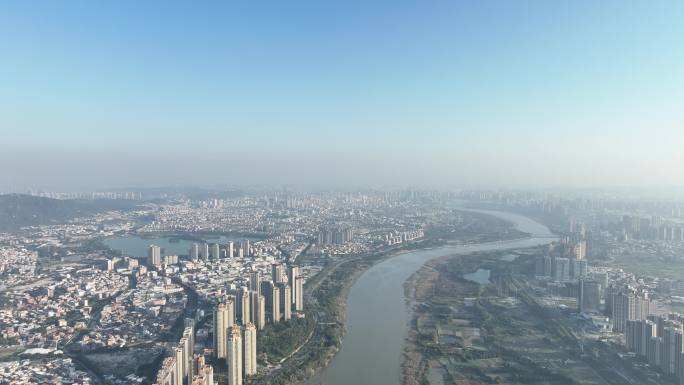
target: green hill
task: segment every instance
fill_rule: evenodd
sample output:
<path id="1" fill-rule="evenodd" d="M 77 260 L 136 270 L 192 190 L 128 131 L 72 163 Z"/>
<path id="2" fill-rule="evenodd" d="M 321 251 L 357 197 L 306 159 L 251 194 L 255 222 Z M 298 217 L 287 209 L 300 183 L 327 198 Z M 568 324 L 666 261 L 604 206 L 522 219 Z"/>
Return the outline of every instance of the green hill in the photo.
<path id="1" fill-rule="evenodd" d="M 136 207 L 136 202 L 132 201 L 103 199 L 99 200 L 62 200 L 19 194 L 0 195 L 0 231 L 14 231 L 26 226 L 62 223 L 74 218 L 112 210 L 130 210 Z"/>

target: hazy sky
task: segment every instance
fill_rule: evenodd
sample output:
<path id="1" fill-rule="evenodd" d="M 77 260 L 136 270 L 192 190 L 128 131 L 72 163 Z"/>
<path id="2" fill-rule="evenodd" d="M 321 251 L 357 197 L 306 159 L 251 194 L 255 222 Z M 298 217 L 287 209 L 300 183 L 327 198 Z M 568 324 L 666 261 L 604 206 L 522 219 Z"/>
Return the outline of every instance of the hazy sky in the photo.
<path id="1" fill-rule="evenodd" d="M 165 1 L 2 1 L 0 9 L 0 189 L 137 186 L 174 184 L 275 183 L 505 187 L 648 185 L 684 185 L 684 3 L 680 1 L 404 1 L 398 0 L 185 2 Z"/>

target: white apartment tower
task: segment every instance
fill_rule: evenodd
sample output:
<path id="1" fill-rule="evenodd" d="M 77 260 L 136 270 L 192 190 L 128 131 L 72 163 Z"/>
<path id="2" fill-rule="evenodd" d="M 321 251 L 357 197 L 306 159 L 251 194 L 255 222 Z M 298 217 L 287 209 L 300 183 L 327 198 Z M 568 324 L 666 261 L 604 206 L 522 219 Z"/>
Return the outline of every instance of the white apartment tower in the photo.
<path id="1" fill-rule="evenodd" d="M 233 325 L 229 330 L 227 342 L 227 355 L 226 359 L 228 368 L 228 385 L 242 385 L 243 373 L 243 347 L 240 327 L 237 325 Z"/>
<path id="2" fill-rule="evenodd" d="M 243 356 L 244 366 L 244 376 L 251 376 L 257 374 L 257 358 L 256 339 L 257 331 L 255 325 L 251 323 L 247 323 L 244 328 L 244 352 Z"/>
<path id="3" fill-rule="evenodd" d="M 154 245 L 150 245 L 148 248 L 148 257 L 149 265 L 157 267 L 161 266 L 161 248 L 158 246 Z"/>
<path id="4" fill-rule="evenodd" d="M 235 322 L 234 304 L 231 298 L 224 303 L 219 303 L 214 312 L 214 345 L 215 353 L 217 358 L 226 358 L 227 352 L 227 340 L 229 331 Z"/>
<path id="5" fill-rule="evenodd" d="M 229 241 L 227 245 L 227 258 L 233 258 L 234 256 L 234 243 L 231 241 Z"/>

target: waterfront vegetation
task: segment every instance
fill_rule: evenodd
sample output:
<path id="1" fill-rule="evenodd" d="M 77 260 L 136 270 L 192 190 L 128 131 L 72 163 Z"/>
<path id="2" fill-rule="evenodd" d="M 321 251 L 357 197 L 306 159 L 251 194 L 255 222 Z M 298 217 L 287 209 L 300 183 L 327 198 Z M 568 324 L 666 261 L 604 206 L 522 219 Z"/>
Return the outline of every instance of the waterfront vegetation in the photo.
<path id="1" fill-rule="evenodd" d="M 277 363 L 281 360 L 294 352 L 300 345 L 304 343 L 311 334 L 315 326 L 315 321 L 311 318 L 306 317 L 304 318 L 293 318 L 287 321 L 283 321 L 277 324 L 266 327 L 264 330 L 257 334 L 257 343 L 258 353 L 266 355 L 268 363 Z"/>
<path id="2" fill-rule="evenodd" d="M 426 238 L 429 240 L 440 240 L 444 242 L 473 243 L 480 243 L 493 241 L 517 239 L 531 235 L 514 228 L 512 224 L 502 219 L 485 214 L 477 212 L 454 210 L 453 209 L 448 221 L 438 222 L 432 224 L 426 228 Z"/>
<path id="3" fill-rule="evenodd" d="M 529 235 L 514 229 L 512 224 L 499 218 L 477 213 L 465 212 L 453 212 L 462 218 L 456 225 L 450 224 L 437 228 L 423 240 L 411 243 L 406 243 L 371 253 L 340 257 L 327 257 L 324 262 L 325 266 L 319 274 L 307 282 L 305 290 L 309 299 L 307 303 L 307 317 L 314 325 L 313 334 L 301 350 L 285 361 L 279 369 L 260 378 L 253 379 L 251 383 L 263 385 L 267 384 L 279 385 L 300 383 L 315 375 L 316 371 L 326 366 L 340 348 L 345 330 L 344 326 L 347 295 L 352 285 L 361 274 L 372 266 L 403 251 L 424 249 L 442 246 L 448 241 L 471 242 L 484 242 L 496 240 L 521 238 Z M 288 337 L 278 342 L 271 342 L 263 351 L 271 350 L 276 358 L 288 349 L 275 349 L 274 346 L 293 346 L 296 340 L 308 334 L 297 332 L 297 338 Z M 320 256 L 309 255 L 301 255 L 297 262 L 306 263 L 315 258 L 317 263 L 322 263 Z M 281 332 L 270 332 L 277 335 L 291 329 L 285 329 Z M 270 364 L 275 362 L 269 358 Z M 443 237 L 448 235 L 448 240 Z"/>
<path id="4" fill-rule="evenodd" d="M 441 369 L 439 382 L 454 383 L 461 381 L 473 381 L 481 383 L 541 383 L 574 384 L 587 368 L 580 363 L 571 366 L 579 375 L 570 375 L 568 371 L 540 364 L 544 356 L 562 360 L 571 358 L 574 338 L 565 326 L 547 318 L 544 311 L 510 277 L 509 264 L 499 262 L 500 252 L 442 258 L 430 262 L 415 275 L 409 283 L 414 286 L 416 303 L 404 368 L 405 384 L 430 384 L 431 367 Z M 491 283 L 481 284 L 464 279 L 464 275 L 481 268 L 491 269 Z M 508 297 L 515 291 L 517 298 Z"/>
<path id="5" fill-rule="evenodd" d="M 595 341 L 582 340 L 576 331 L 578 326 L 573 305 L 562 310 L 552 309 L 542 303 L 527 281 L 535 253 L 543 253 L 542 248 L 516 252 L 519 257 L 512 262 L 502 261 L 500 252 L 495 252 L 439 258 L 426 263 L 407 283 L 408 292 L 414 293 L 413 315 L 403 369 L 405 385 L 473 383 L 500 384 L 576 384 L 585 383 L 615 385 L 624 383 L 616 371 L 625 370 L 624 366 L 616 364 L 616 354 L 608 345 Z M 489 282 L 480 284 L 464 279 L 465 275 L 478 269 L 489 269 L 491 273 Z M 645 375 L 629 370 L 630 375 L 641 383 L 648 383 Z"/>

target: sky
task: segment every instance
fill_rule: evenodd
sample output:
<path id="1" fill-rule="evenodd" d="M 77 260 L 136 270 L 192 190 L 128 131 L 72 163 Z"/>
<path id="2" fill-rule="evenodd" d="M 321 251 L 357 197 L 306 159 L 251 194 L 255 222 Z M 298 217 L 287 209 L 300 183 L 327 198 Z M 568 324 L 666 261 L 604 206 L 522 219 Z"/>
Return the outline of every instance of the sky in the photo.
<path id="1" fill-rule="evenodd" d="M 682 186 L 684 152 L 684 1 L 657 1 L 405 1 L 401 0 L 289 1 L 6 1 L 0 3 L 0 176 L 0 191 L 95 189 L 133 186 L 279 184 L 358 186 L 408 186 L 482 188 L 653 186 Z"/>

